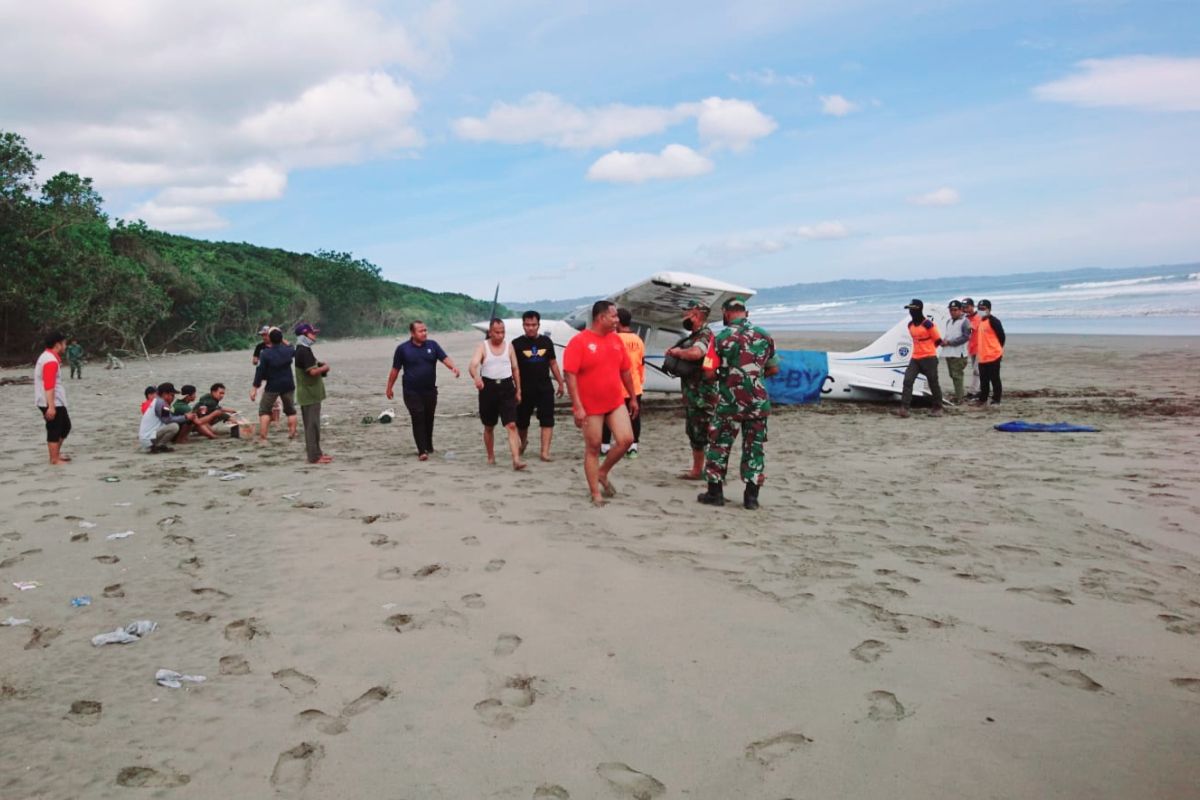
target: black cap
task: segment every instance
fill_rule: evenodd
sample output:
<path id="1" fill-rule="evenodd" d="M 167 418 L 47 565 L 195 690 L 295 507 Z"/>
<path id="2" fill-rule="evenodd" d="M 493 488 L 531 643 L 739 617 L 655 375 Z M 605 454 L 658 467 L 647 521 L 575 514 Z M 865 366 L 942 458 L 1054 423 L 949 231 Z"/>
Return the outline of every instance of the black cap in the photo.
<path id="1" fill-rule="evenodd" d="M 975 305 L 974 300 L 970 297 L 964 297 L 961 302 L 964 306 L 969 305 Z"/>
<path id="2" fill-rule="evenodd" d="M 917 298 L 913 298 L 910 303 L 904 306 L 905 309 L 914 310 L 923 310 L 924 305 L 922 300 Z"/>
<path id="3" fill-rule="evenodd" d="M 948 308 L 953 309 L 962 309 L 962 303 L 957 300 L 951 300 L 948 305 Z"/>
<path id="4" fill-rule="evenodd" d="M 158 394 L 173 393 L 177 393 L 174 385 L 170 382 L 165 382 L 158 385 L 156 390 Z"/>
<path id="5" fill-rule="evenodd" d="M 981 299 L 978 304 L 978 308 L 986 308 L 990 310 L 992 308 L 992 304 L 990 300 L 986 299 Z"/>

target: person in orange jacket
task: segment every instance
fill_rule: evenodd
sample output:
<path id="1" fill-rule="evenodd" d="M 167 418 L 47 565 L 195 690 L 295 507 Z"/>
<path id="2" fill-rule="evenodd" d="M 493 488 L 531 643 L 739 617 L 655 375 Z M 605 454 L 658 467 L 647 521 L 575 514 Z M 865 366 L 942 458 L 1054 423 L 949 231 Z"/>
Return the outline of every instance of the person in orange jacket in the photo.
<path id="1" fill-rule="evenodd" d="M 979 314 L 978 357 L 980 377 L 980 392 L 976 403 L 981 406 L 988 403 L 990 394 L 992 406 L 1001 403 L 1002 389 L 1000 370 L 1006 337 L 1004 329 L 999 319 L 991 315 L 992 305 L 988 299 L 981 299 L 978 304 Z"/>
<path id="2" fill-rule="evenodd" d="M 943 412 L 943 401 L 938 376 L 938 366 L 937 347 L 943 343 L 938 327 L 933 321 L 924 317 L 922 300 L 914 298 L 904 308 L 910 311 L 911 318 L 908 329 L 913 341 L 913 347 L 903 381 L 901 407 L 897 414 L 903 418 L 909 417 L 914 383 L 918 374 L 922 374 L 926 377 L 933 401 L 932 416 L 941 416 Z"/>

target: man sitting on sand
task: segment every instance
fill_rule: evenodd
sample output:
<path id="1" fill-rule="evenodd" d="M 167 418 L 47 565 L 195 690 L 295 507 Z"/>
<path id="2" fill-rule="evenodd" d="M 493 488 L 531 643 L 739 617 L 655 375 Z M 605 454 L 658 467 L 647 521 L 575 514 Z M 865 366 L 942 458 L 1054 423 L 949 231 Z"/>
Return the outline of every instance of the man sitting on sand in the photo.
<path id="1" fill-rule="evenodd" d="M 157 395 L 157 387 L 152 385 L 151 385 L 144 388 L 144 399 L 140 407 L 140 413 L 144 414 L 147 409 L 154 401 Z"/>
<path id="2" fill-rule="evenodd" d="M 193 422 L 196 416 L 192 411 L 178 416 L 172 413 L 172 407 L 177 393 L 173 384 L 168 381 L 157 386 L 157 394 L 153 401 L 143 414 L 139 431 L 139 442 L 143 452 L 149 453 L 170 452 L 174 449 L 165 443 L 172 439 Z"/>
<path id="3" fill-rule="evenodd" d="M 483 424 L 483 439 L 488 465 L 495 465 L 494 442 L 494 428 L 498 419 L 506 430 L 514 470 L 523 470 L 527 467 L 520 457 L 521 442 L 516 426 L 516 411 L 521 399 L 520 373 L 514 349 L 506 340 L 504 322 L 496 317 L 490 320 L 487 337 L 476 349 L 469 364 L 468 370 L 479 393 L 478 405 L 480 418 Z"/>
<path id="4" fill-rule="evenodd" d="M 629 354 L 620 338 L 615 333 L 619 320 L 616 305 L 610 301 L 597 301 L 592 308 L 592 321 L 590 327 L 572 338 L 564 351 L 563 365 L 576 426 L 582 430 L 584 439 L 584 470 L 593 504 L 604 505 L 604 497 L 615 497 L 616 491 L 609 479 L 610 470 L 624 455 L 632 443 L 633 437 L 630 419 L 640 412 L 632 377 Z M 599 460 L 602 430 L 605 423 L 613 432 L 613 443 L 602 464 Z M 625 396 L 630 398 L 627 408 Z"/>
<path id="5" fill-rule="evenodd" d="M 217 435 L 212 426 L 216 422 L 227 420 L 233 410 L 220 408 L 220 398 L 224 398 L 225 390 L 224 384 L 216 383 L 210 389 L 210 393 L 196 400 L 196 388 L 191 385 L 184 385 L 180 390 L 183 397 L 175 402 L 172 409 L 173 413 L 177 415 L 185 414 L 190 411 L 194 412 L 194 420 L 189 429 L 193 428 L 208 439 L 216 439 Z M 176 442 L 185 442 L 189 430 L 181 430 Z M 219 398 L 213 394 L 219 394 Z"/>

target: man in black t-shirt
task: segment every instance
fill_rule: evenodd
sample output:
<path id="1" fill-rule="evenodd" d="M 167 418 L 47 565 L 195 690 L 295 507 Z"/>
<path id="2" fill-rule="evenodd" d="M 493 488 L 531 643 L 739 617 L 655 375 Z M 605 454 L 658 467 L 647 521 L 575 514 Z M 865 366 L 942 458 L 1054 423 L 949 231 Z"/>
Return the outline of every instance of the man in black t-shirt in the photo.
<path id="1" fill-rule="evenodd" d="M 539 423 L 541 434 L 540 458 L 544 461 L 553 461 L 550 451 L 554 422 L 554 409 L 555 397 L 564 397 L 565 386 L 556 357 L 553 343 L 547 335 L 539 335 L 540 313 L 530 310 L 521 315 L 524 335 L 513 340 L 512 345 L 517 359 L 522 390 L 521 402 L 518 406 L 516 423 L 520 440 L 520 452 L 524 453 L 527 445 L 529 425 L 535 412 Z M 551 385 L 551 374 L 557 383 L 557 390 Z"/>

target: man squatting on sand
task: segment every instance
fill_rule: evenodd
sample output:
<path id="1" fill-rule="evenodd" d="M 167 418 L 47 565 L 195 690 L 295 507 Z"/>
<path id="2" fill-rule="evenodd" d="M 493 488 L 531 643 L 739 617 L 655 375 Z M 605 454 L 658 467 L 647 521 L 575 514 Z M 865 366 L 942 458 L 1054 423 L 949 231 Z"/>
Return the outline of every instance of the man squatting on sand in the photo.
<path id="1" fill-rule="evenodd" d="M 420 460 L 425 461 L 434 450 L 432 439 L 435 412 L 437 403 L 436 366 L 439 361 L 452 371 L 457 380 L 461 372 L 437 342 L 429 339 L 427 326 L 420 320 L 410 323 L 410 339 L 396 348 L 385 392 L 386 397 L 390 400 L 394 398 L 394 384 L 403 369 L 402 389 L 403 401 L 410 414 L 414 439 Z"/>
<path id="2" fill-rule="evenodd" d="M 44 343 L 46 348 L 35 364 L 33 380 L 35 405 L 41 414 L 45 423 L 49 460 L 52 465 L 64 464 L 72 460 L 61 453 L 61 447 L 71 430 L 71 423 L 67 405 L 66 391 L 61 375 L 62 358 L 66 348 L 66 340 L 63 334 L 55 332 L 47 336 Z"/>
<path id="3" fill-rule="evenodd" d="M 139 442 L 143 451 L 148 453 L 169 452 L 173 450 L 167 443 L 182 435 L 184 439 L 190 426 L 196 419 L 195 413 L 190 411 L 182 414 L 174 414 L 173 406 L 177 392 L 173 383 L 165 382 L 158 386 L 156 396 L 143 413 L 139 429 Z"/>
<path id="4" fill-rule="evenodd" d="M 610 301 L 598 301 L 593 305 L 591 326 L 575 335 L 568 343 L 564 353 L 563 363 L 575 424 L 584 434 L 584 470 L 593 504 L 604 505 L 604 497 L 613 497 L 617 492 L 608 478 L 613 467 L 624 455 L 633 440 L 630 418 L 640 413 L 632 379 L 628 352 L 616 333 L 618 316 L 615 304 Z M 598 461 L 603 429 L 606 423 L 612 431 L 614 441 L 603 462 Z M 626 395 L 630 398 L 627 408 L 625 400 Z"/>
<path id="5" fill-rule="evenodd" d="M 712 329 L 707 325 L 710 307 L 694 300 L 689 302 L 682 318 L 682 327 L 692 333 L 680 345 L 667 349 L 664 355 L 695 363 L 698 368 L 681 378 L 681 388 L 684 402 L 686 422 L 685 427 L 692 453 L 692 463 L 689 469 L 678 477 L 689 480 L 699 480 L 704 475 L 705 451 L 708 445 L 708 432 L 717 403 L 717 388 L 715 372 L 705 371 L 702 367 L 709 353 L 714 336 Z"/>
<path id="6" fill-rule="evenodd" d="M 770 413 L 770 401 L 763 379 L 777 374 L 780 368 L 773 340 L 765 330 L 750 323 L 743 299 L 732 298 L 723 303 L 724 328 L 713 341 L 711 361 L 705 364 L 705 372 L 711 372 L 718 388 L 718 401 L 709 429 L 705 460 L 705 476 L 708 483 L 707 491 L 696 498 L 702 503 L 720 506 L 725 504 L 723 489 L 731 449 L 740 429 L 742 437 L 741 477 L 745 485 L 742 505 L 750 511 L 758 508 L 759 489 L 764 481 L 765 461 L 764 445 L 767 439 L 767 419 Z"/>
<path id="7" fill-rule="evenodd" d="M 467 368 L 478 392 L 479 416 L 483 425 L 483 439 L 488 464 L 495 465 L 494 442 L 494 429 L 498 419 L 505 429 L 514 470 L 524 470 L 527 465 L 520 459 L 521 442 L 516 426 L 516 410 L 521 398 L 521 378 L 514 349 L 506 340 L 504 321 L 494 317 L 489 323 L 487 337 L 477 347 Z"/>
<path id="8" fill-rule="evenodd" d="M 522 393 L 517 409 L 516 425 L 520 441 L 520 453 L 524 453 L 527 446 L 530 422 L 536 412 L 540 433 L 540 457 L 542 461 L 553 461 L 550 453 L 554 424 L 554 406 L 556 397 L 561 398 L 565 392 L 565 385 L 556 357 L 553 343 L 548 336 L 539 334 L 541 319 L 537 311 L 529 310 L 522 315 L 523 335 L 513 340 L 512 345 L 516 355 Z M 557 392 L 551 384 L 551 372 L 557 384 Z"/>

